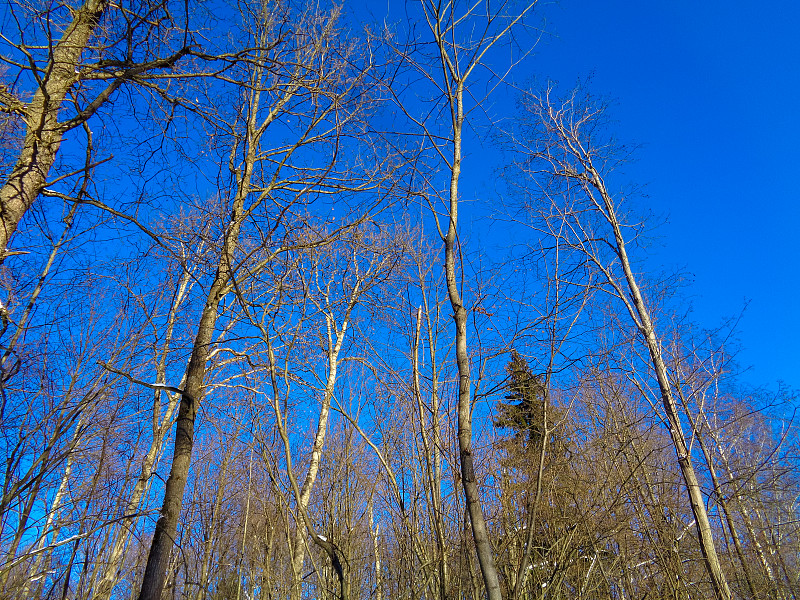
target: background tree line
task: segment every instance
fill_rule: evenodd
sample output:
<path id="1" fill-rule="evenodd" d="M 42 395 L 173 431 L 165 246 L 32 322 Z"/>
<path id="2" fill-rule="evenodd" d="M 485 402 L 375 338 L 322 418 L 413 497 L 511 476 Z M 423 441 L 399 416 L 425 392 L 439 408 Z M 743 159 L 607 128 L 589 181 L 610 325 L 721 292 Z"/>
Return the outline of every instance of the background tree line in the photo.
<path id="1" fill-rule="evenodd" d="M 0 496 L 0 597 L 96 600 L 115 598 L 514 598 L 795 598 L 800 591 L 797 438 L 790 392 L 768 393 L 739 385 L 727 330 L 704 331 L 684 318 L 674 282 L 643 271 L 638 242 L 646 227 L 631 205 L 622 168 L 631 151 L 613 141 L 604 105 L 585 90 L 509 86 L 514 69 L 531 58 L 540 11 L 534 4 L 406 2 L 396 23 L 363 26 L 340 6 L 297 2 L 195 3 L 6 2 L 2 26 L 0 234 L 3 294 L 0 310 L 0 416 L 3 456 Z M 492 137 L 502 159 L 493 214 L 515 244 L 491 252 L 465 228 L 481 210 L 469 171 L 480 158 L 482 137 Z M 499 94 L 516 102 L 513 118 L 491 119 L 491 101 Z"/>

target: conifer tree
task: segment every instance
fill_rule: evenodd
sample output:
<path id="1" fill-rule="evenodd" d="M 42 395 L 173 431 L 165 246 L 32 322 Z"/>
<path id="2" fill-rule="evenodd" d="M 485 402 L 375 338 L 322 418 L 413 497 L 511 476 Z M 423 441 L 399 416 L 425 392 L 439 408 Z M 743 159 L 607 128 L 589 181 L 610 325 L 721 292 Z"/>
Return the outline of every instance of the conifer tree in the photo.
<path id="1" fill-rule="evenodd" d="M 544 387 L 539 376 L 534 374 L 524 357 L 513 349 L 511 359 L 506 368 L 508 376 L 506 402 L 498 401 L 498 415 L 494 422 L 495 427 L 512 430 L 514 442 L 527 449 L 535 449 L 539 447 L 543 433 L 544 401 Z"/>

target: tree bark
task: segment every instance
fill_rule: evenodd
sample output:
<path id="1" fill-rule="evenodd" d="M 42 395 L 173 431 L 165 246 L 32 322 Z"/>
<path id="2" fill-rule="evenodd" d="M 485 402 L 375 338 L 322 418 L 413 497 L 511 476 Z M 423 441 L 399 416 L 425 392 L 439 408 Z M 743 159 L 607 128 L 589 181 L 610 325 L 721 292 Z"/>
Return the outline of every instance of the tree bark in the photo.
<path id="1" fill-rule="evenodd" d="M 252 162 L 248 161 L 248 166 L 239 185 L 217 269 L 203 309 L 189 362 L 184 377 L 184 386 L 178 411 L 176 430 L 170 474 L 165 487 L 164 499 L 153 537 L 140 593 L 139 600 L 160 600 L 163 589 L 181 510 L 183 496 L 188 477 L 194 440 L 194 428 L 196 415 L 204 390 L 204 381 L 220 303 L 226 293 L 233 274 L 233 260 L 243 216 L 244 201 L 249 184 Z"/>
<path id="2" fill-rule="evenodd" d="M 471 380 L 469 358 L 467 346 L 467 312 L 459 292 L 456 271 L 456 249 L 458 206 L 458 188 L 461 166 L 462 129 L 464 118 L 463 98 L 464 84 L 460 80 L 454 93 L 455 106 L 453 129 L 453 161 L 451 167 L 449 198 L 449 222 L 447 232 L 444 237 L 446 285 L 456 327 L 456 358 L 459 378 L 457 411 L 458 417 L 458 439 L 462 484 L 480 567 L 489 600 L 501 600 L 502 596 L 495 560 L 480 502 L 480 493 L 476 479 L 472 446 L 472 431 Z"/>
<path id="3" fill-rule="evenodd" d="M 581 177 L 595 188 L 602 198 L 605 218 L 613 229 L 614 237 L 615 251 L 620 261 L 633 306 L 636 323 L 648 349 L 652 364 L 654 368 L 670 433 L 677 456 L 679 467 L 688 492 L 690 504 L 695 520 L 701 550 L 715 595 L 720 600 L 731 600 L 731 594 L 715 548 L 710 523 L 702 494 L 701 487 L 692 463 L 691 456 L 685 437 L 660 347 L 650 315 L 631 267 L 621 227 L 616 215 L 613 202 L 599 174 L 591 164 L 584 158 L 584 166 L 587 170 L 587 175 Z"/>
<path id="4" fill-rule="evenodd" d="M 186 374 L 185 385 L 179 407 L 171 470 L 165 488 L 163 504 L 153 537 L 140 593 L 139 600 L 160 600 L 166 577 L 171 552 L 174 542 L 190 465 L 194 439 L 194 428 L 197 411 L 203 392 L 206 363 L 217 317 L 218 309 L 227 279 L 219 268 L 204 307 Z"/>
<path id="5" fill-rule="evenodd" d="M 43 75 L 39 76 L 39 86 L 31 102 L 24 110 L 27 129 L 20 155 L 7 181 L 0 189 L 0 264 L 6 256 L 8 244 L 20 221 L 45 186 L 48 174 L 53 165 L 63 137 L 64 129 L 58 119 L 60 109 L 68 92 L 79 80 L 79 61 L 103 13 L 109 4 L 107 0 L 86 0 L 82 6 L 73 12 L 73 19 L 54 48 Z"/>

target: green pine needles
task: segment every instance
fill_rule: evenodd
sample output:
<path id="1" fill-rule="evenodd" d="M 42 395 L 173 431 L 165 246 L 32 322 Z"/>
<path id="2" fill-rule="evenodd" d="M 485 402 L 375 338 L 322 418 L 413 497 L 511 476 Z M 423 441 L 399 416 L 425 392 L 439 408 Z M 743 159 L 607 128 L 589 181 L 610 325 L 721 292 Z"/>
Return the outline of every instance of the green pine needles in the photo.
<path id="1" fill-rule="evenodd" d="M 529 448 L 537 448 L 541 441 L 544 429 L 544 415 L 545 389 L 540 377 L 534 374 L 527 362 L 516 350 L 512 350 L 511 360 L 506 367 L 508 377 L 506 401 L 500 401 L 497 406 L 498 415 L 493 422 L 495 427 L 511 430 L 515 442 Z"/>

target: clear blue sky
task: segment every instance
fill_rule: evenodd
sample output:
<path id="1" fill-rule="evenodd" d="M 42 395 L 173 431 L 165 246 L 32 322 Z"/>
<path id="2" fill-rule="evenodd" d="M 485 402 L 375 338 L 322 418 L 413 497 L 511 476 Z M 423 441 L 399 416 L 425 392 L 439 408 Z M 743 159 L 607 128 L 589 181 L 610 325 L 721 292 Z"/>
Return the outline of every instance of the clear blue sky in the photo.
<path id="1" fill-rule="evenodd" d="M 800 34 L 800 4 L 786 1 L 762 4 L 729 1 L 691 2 L 684 0 L 665 2 L 566 0 L 539 5 L 549 35 L 543 39 L 529 67 L 541 78 L 552 78 L 567 86 L 593 73 L 592 90 L 615 99 L 615 131 L 622 140 L 642 144 L 637 161 L 627 171 L 633 181 L 646 184 L 652 211 L 668 218 L 652 251 L 653 266 L 667 270 L 682 269 L 693 276 L 686 292 L 693 304 L 695 321 L 708 328 L 745 310 L 737 332 L 743 347 L 738 362 L 751 368 L 744 377 L 750 383 L 774 387 L 778 379 L 800 389 L 798 340 L 800 336 L 800 275 L 799 259 L 800 226 Z"/>

